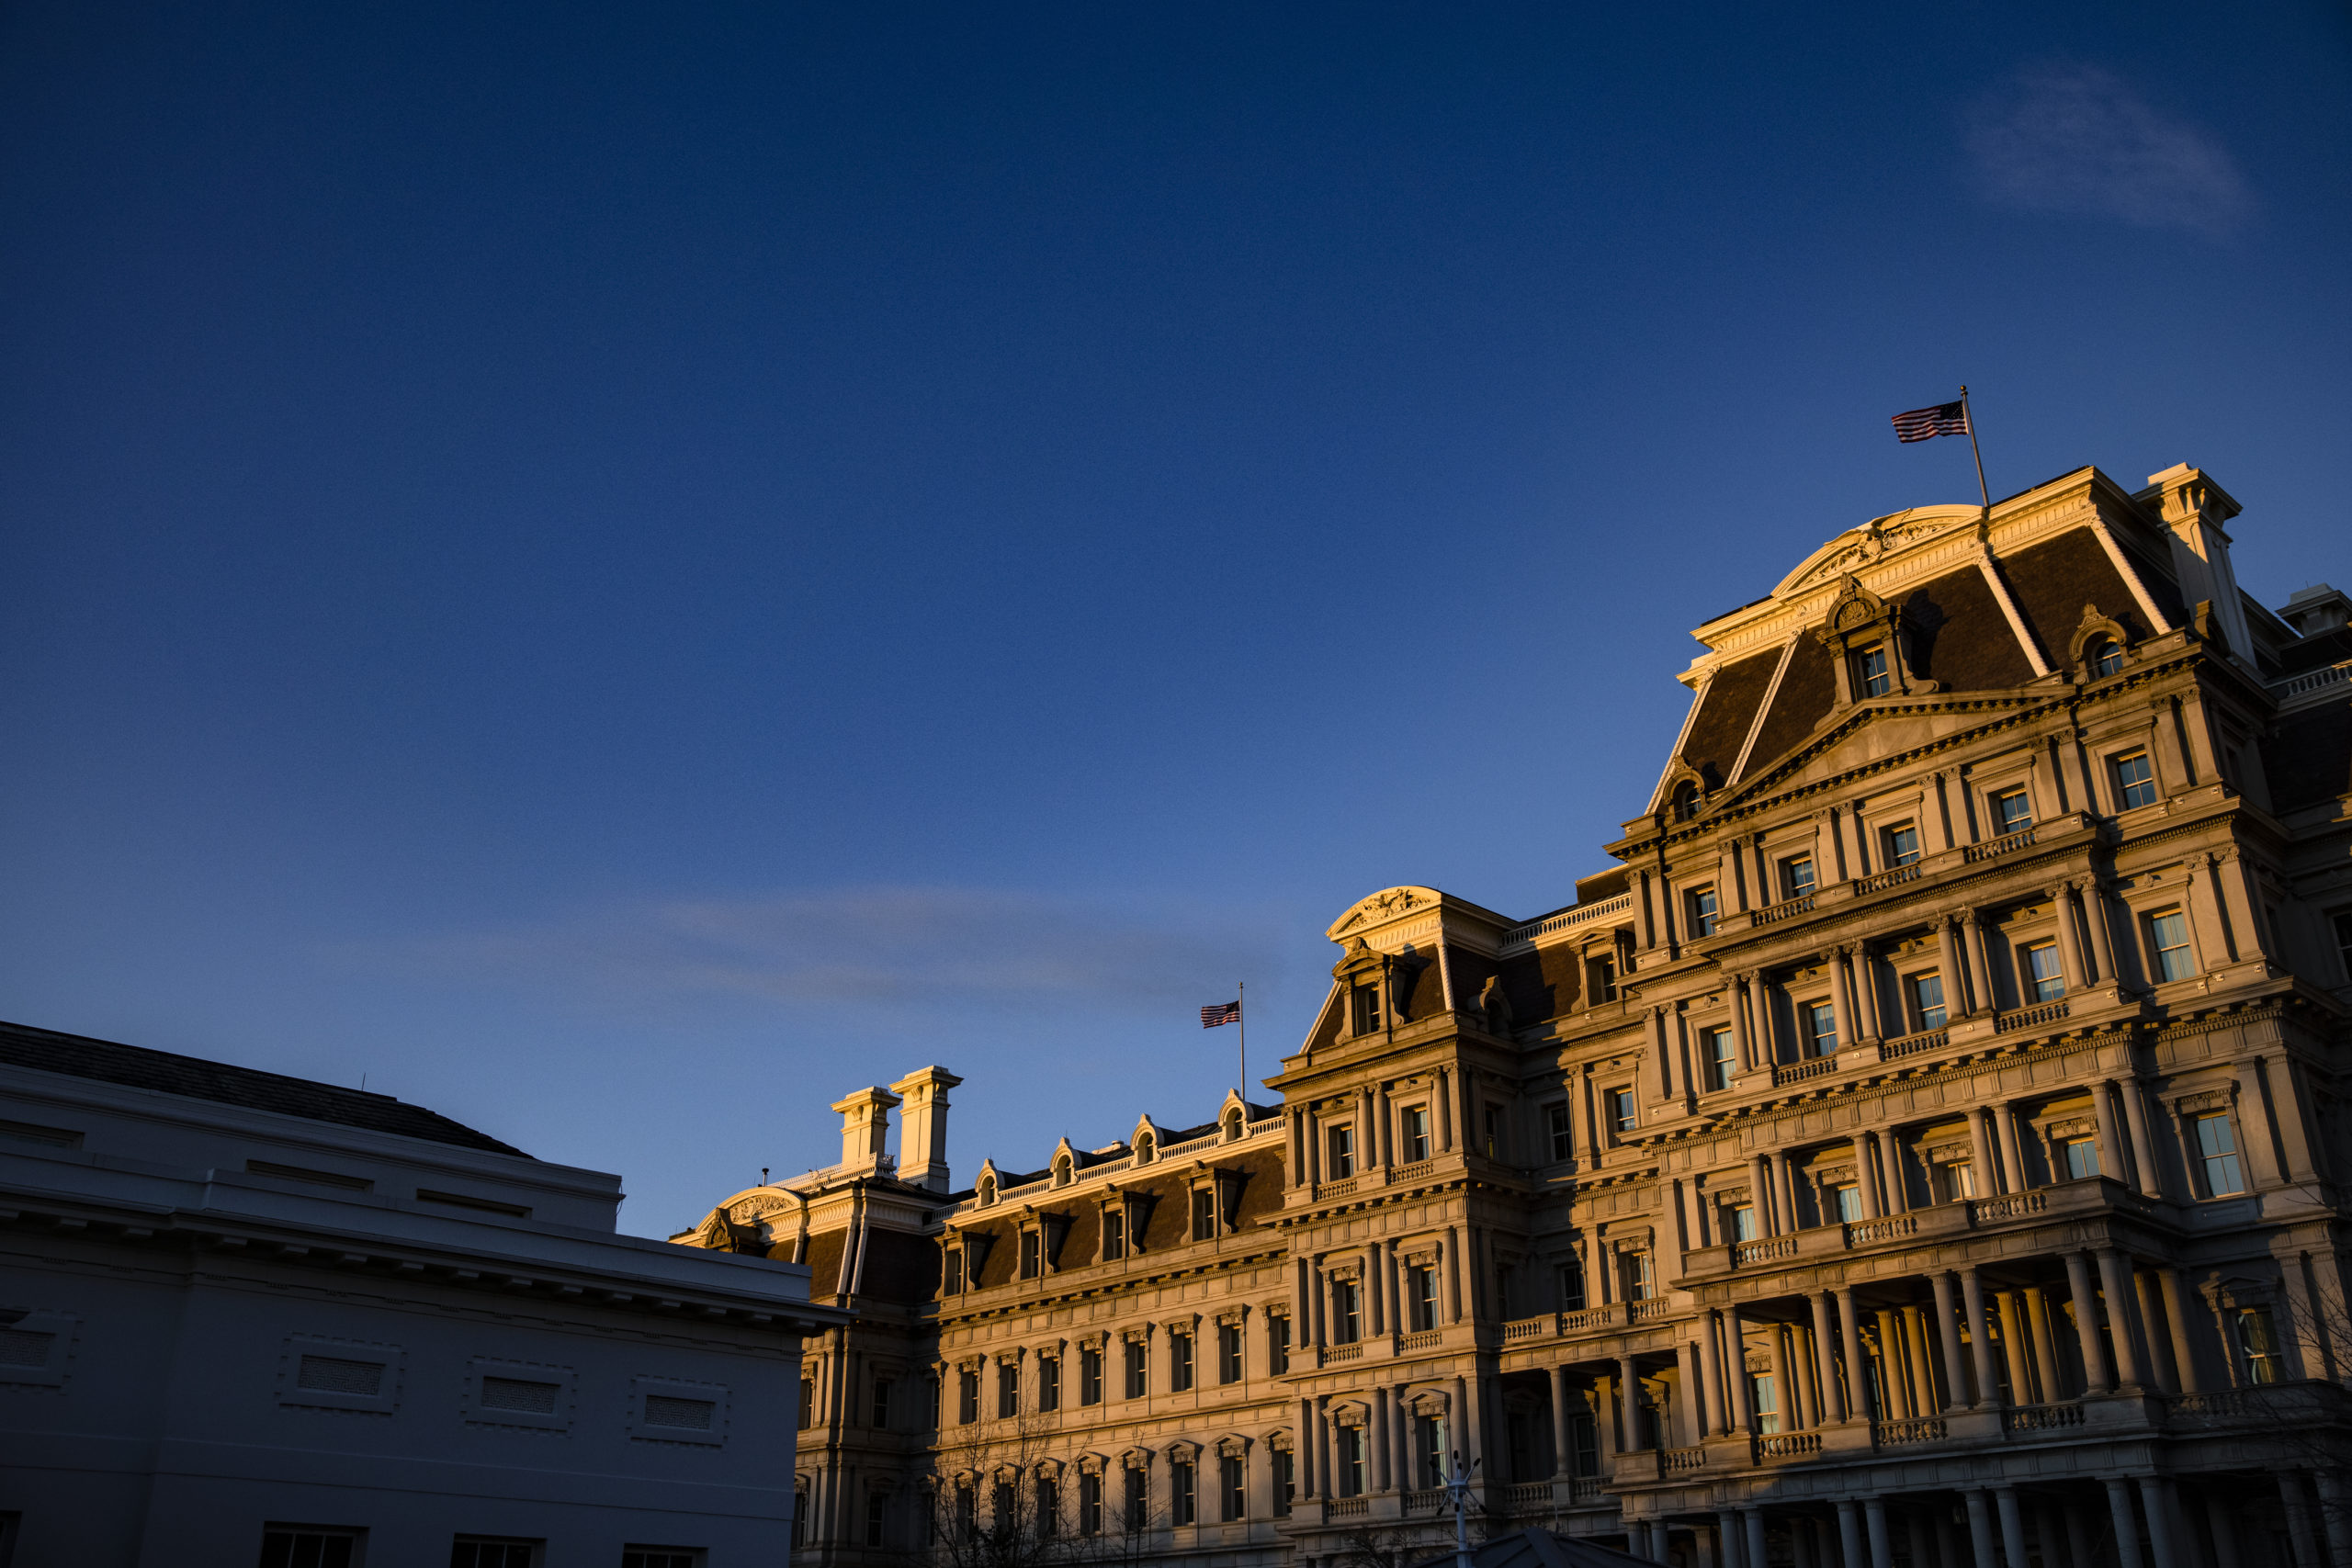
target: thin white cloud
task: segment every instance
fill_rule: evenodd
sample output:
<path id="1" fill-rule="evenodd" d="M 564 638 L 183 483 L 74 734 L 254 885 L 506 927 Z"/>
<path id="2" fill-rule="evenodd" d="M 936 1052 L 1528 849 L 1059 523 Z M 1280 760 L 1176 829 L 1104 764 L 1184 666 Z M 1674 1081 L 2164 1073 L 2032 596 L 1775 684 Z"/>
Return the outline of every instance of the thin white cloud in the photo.
<path id="1" fill-rule="evenodd" d="M 2097 67 L 2042 65 L 2021 70 L 1973 106 L 1965 141 L 1981 194 L 1998 204 L 2032 211 L 2109 218 L 2147 228 L 2175 228 L 2217 236 L 2237 228 L 2255 209 L 2253 193 L 2233 158 L 2214 135 L 2195 124 L 2165 117 L 2118 76 Z"/>
<path id="2" fill-rule="evenodd" d="M 618 907 L 552 921 L 395 943 L 338 947 L 343 960 L 501 985 L 557 988 L 582 1001 L 623 1008 L 697 996 L 792 1007 L 845 1004 L 902 1012 L 989 1002 L 1119 1010 L 1200 1002 L 1226 976 L 1263 973 L 1279 947 L 1279 921 L 1215 909 L 1135 909 L 1076 899 L 984 889 L 928 887 L 856 887 L 731 899 L 676 899 Z"/>

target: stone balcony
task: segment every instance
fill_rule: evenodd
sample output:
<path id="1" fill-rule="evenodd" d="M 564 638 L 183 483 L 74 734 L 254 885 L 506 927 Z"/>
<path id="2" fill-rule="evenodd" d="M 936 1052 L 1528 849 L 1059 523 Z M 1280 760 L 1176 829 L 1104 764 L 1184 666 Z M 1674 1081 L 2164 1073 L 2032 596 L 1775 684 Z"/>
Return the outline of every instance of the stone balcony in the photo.
<path id="1" fill-rule="evenodd" d="M 1835 1256 L 1897 1252 L 1973 1235 L 2012 1232 L 2050 1224 L 2111 1214 L 2143 1217 L 2156 1207 L 2115 1179 L 2101 1175 L 2000 1196 L 1938 1204 L 1877 1219 L 1838 1222 L 1770 1237 L 1692 1249 L 1686 1256 L 1681 1288 L 1759 1276 Z"/>

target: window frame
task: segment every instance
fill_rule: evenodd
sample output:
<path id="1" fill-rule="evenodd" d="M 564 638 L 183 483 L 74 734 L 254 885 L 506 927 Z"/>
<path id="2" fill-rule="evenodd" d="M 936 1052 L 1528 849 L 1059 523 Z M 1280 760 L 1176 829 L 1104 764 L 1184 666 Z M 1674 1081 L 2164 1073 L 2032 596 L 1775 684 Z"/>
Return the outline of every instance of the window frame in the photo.
<path id="1" fill-rule="evenodd" d="M 1194 1355 L 1193 1334 L 1189 1328 L 1172 1326 L 1168 1329 L 1168 1345 L 1166 1356 L 1170 1393 L 1192 1393 L 1194 1383 Z"/>
<path id="2" fill-rule="evenodd" d="M 2187 1111 L 2184 1142 L 2191 1156 L 2192 1167 L 2200 1198 L 2209 1201 L 2243 1196 L 2249 1190 L 2245 1179 L 2245 1162 L 2231 1110 L 2224 1108 Z M 2209 1149 L 2205 1134 L 2209 1128 L 2217 1131 L 2224 1146 Z M 2217 1167 L 2232 1184 L 2224 1189 L 2216 1179 Z"/>
<path id="3" fill-rule="evenodd" d="M 1825 998 L 1817 1000 L 1808 999 L 1795 1004 L 1807 1061 L 1835 1056 L 1841 1045 L 1837 1028 L 1837 1010 L 1834 1002 Z M 1825 1039 L 1827 1043 L 1827 1049 L 1821 1048 Z M 1827 1029 L 1818 1027 L 1826 1021 Z"/>
<path id="4" fill-rule="evenodd" d="M 2020 992 L 2020 1005 L 2030 1007 L 2063 999 L 2068 994 L 2063 953 L 2056 937 L 2033 937 L 2016 943 L 2017 972 Z M 2036 966 L 2045 953 L 2050 963 L 2049 974 L 2041 974 Z"/>
<path id="5" fill-rule="evenodd" d="M 1711 884 L 1685 889 L 1684 897 L 1687 940 L 1699 941 L 1713 937 L 1716 933 L 1720 920 L 1720 903 L 1715 887 Z"/>
<path id="6" fill-rule="evenodd" d="M 1613 1145 L 1623 1145 L 1639 1129 L 1638 1107 L 1634 1088 L 1629 1084 L 1606 1087 L 1602 1091 L 1610 1134 Z"/>
<path id="7" fill-rule="evenodd" d="M 1218 1325 L 1218 1386 L 1230 1386 L 1242 1382 L 1246 1378 L 1245 1344 L 1242 1325 L 1238 1322 L 1220 1322 Z"/>
<path id="8" fill-rule="evenodd" d="M 1435 1148 L 1430 1108 L 1426 1104 L 1417 1103 L 1398 1108 L 1400 1142 L 1404 1146 L 1407 1163 L 1418 1163 L 1431 1157 Z"/>
<path id="9" fill-rule="evenodd" d="M 1549 1150 L 1552 1163 L 1564 1163 L 1574 1159 L 1574 1122 L 1572 1109 L 1566 1100 L 1547 1101 L 1544 1108 Z"/>
<path id="10" fill-rule="evenodd" d="M 1123 1342 L 1123 1380 L 1124 1398 L 1133 1400 L 1148 1397 L 1148 1379 L 1149 1359 L 1146 1341 L 1136 1337 L 1127 1337 Z"/>
<path id="11" fill-rule="evenodd" d="M 1989 816 L 1995 837 L 2005 837 L 2031 829 L 2036 820 L 2030 791 L 2024 784 L 2015 784 L 1987 792 L 1986 797 Z M 2018 807 L 2014 820 L 2007 808 L 2012 806 Z"/>
<path id="12" fill-rule="evenodd" d="M 1738 1071 L 1736 1045 L 1732 1028 L 1729 1023 L 1702 1025 L 1699 1031 L 1702 1067 L 1708 1089 L 1713 1092 L 1729 1089 Z"/>
<path id="13" fill-rule="evenodd" d="M 1080 1408 L 1098 1406 L 1104 1403 L 1105 1386 L 1103 1346 L 1098 1344 L 1080 1346 L 1079 1390 Z"/>
<path id="14" fill-rule="evenodd" d="M 2194 927 L 2184 906 L 2171 905 L 2140 913 L 2139 921 L 2149 959 L 2148 967 L 2151 982 L 2163 985 L 2193 978 L 2202 973 L 2194 942 Z M 2160 922 L 2177 921 L 2180 941 L 2168 946 L 2160 940 Z M 2183 955 L 2180 972 L 2170 973 L 2169 956 L 2176 953 Z"/>
<path id="15" fill-rule="evenodd" d="M 1348 1179 L 1358 1173 L 1355 1154 L 1354 1128 L 1351 1122 L 1338 1122 L 1324 1127 L 1325 1157 L 1324 1180 L 1330 1181 Z"/>
<path id="16" fill-rule="evenodd" d="M 2117 815 L 2158 803 L 2162 795 L 2154 767 L 2153 753 L 2146 746 L 2135 746 L 2130 750 L 2111 755 L 2107 759 L 2106 774 Z M 2133 763 L 2139 764 L 2141 776 L 2135 779 L 2127 777 L 2127 768 Z M 2133 799 L 2134 794 L 2142 791 L 2144 798 Z"/>
<path id="17" fill-rule="evenodd" d="M 1905 818 L 1879 828 L 1878 843 L 1881 853 L 1880 870 L 1892 870 L 1918 863 L 1925 858 L 1924 839 L 1917 818 Z"/>
<path id="18" fill-rule="evenodd" d="M 1811 895 L 1818 890 L 1817 863 L 1814 852 L 1810 850 L 1782 857 L 1778 866 L 1781 901 L 1787 901 Z M 1800 866 L 1804 872 L 1801 883 L 1797 874 Z"/>
<path id="19" fill-rule="evenodd" d="M 1949 1027 L 1949 1010 L 1943 993 L 1943 977 L 1939 969 L 1928 969 L 1914 972 L 1903 977 L 1904 1000 L 1913 1033 L 1923 1033 Z M 1934 993 L 1932 1003 L 1928 999 L 1927 991 L 1932 986 Z"/>
<path id="20" fill-rule="evenodd" d="M 1379 1032 L 1383 1026 L 1382 1000 L 1377 981 L 1353 983 L 1350 988 L 1350 1032 L 1352 1036 L 1361 1036 Z"/>
<path id="21" fill-rule="evenodd" d="M 1890 694 L 1894 688 L 1889 647 L 1885 641 L 1879 641 L 1852 650 L 1850 654 L 1852 687 L 1857 701 L 1865 700 Z"/>

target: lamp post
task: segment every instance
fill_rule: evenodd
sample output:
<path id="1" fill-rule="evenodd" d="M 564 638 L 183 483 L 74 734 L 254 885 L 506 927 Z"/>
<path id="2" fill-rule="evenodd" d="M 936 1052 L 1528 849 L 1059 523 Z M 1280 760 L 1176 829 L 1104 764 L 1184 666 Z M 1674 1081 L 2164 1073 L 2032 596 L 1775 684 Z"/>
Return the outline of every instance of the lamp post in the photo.
<path id="1" fill-rule="evenodd" d="M 1464 1467 L 1460 1452 L 1456 1450 L 1452 1453 L 1452 1472 L 1445 1489 L 1447 1499 L 1453 1511 L 1455 1529 L 1455 1568 L 1472 1568 L 1467 1535 L 1467 1512 L 1471 1493 L 1470 1472 Z"/>

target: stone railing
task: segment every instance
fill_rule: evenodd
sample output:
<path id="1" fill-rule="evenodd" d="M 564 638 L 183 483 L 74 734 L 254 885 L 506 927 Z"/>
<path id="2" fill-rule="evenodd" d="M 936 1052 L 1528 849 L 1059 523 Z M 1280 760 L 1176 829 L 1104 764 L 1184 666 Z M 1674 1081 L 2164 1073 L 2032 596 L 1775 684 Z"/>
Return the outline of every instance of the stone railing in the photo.
<path id="1" fill-rule="evenodd" d="M 1601 1481 L 1597 1477 L 1577 1477 L 1570 1481 L 1570 1500 L 1572 1506 L 1595 1506 L 1608 1501 L 1604 1493 Z"/>
<path id="2" fill-rule="evenodd" d="M 1756 1461 L 1816 1457 L 1822 1450 L 1822 1436 L 1817 1430 L 1793 1433 L 1759 1435 L 1755 1440 Z"/>
<path id="3" fill-rule="evenodd" d="M 1624 1320 L 1619 1305 L 1605 1305 L 1559 1314 L 1559 1332 L 1564 1335 L 1592 1332 L 1618 1326 Z"/>
<path id="4" fill-rule="evenodd" d="M 2068 1402 L 2013 1407 L 2003 1412 L 2003 1430 L 2007 1433 L 2026 1433 L 2063 1429 L 2082 1426 L 2085 1420 L 2084 1407 L 2078 1403 Z"/>
<path id="5" fill-rule="evenodd" d="M 1440 1512 L 1445 1506 L 1447 1496 L 1446 1488 L 1408 1489 L 1401 1494 L 1401 1511 L 1407 1515 Z"/>
<path id="6" fill-rule="evenodd" d="M 2018 1009 L 1997 1015 L 1995 1020 L 1995 1033 L 2007 1033 L 2066 1020 L 2070 1011 L 2067 999 L 2061 998 L 2030 1007 Z"/>
<path id="7" fill-rule="evenodd" d="M 1879 1047 L 1879 1058 L 1883 1062 L 1940 1048 L 1949 1043 L 1949 1032 L 1946 1028 L 1924 1032 L 1882 1043 Z"/>
<path id="8" fill-rule="evenodd" d="M 1970 1201 L 1971 1224 L 1979 1225 L 2046 1213 L 2050 1205 L 2046 1191 L 2031 1190 L 1995 1198 Z"/>
<path id="9" fill-rule="evenodd" d="M 1835 1070 L 1838 1059 L 1833 1055 L 1825 1055 L 1792 1064 L 1773 1063 L 1772 1067 L 1772 1083 L 1775 1088 L 1827 1075 Z"/>
<path id="10" fill-rule="evenodd" d="M 1436 1162 L 1432 1159 L 1394 1168 L 1390 1172 L 1388 1179 L 1393 1184 L 1420 1180 L 1433 1173 Z"/>
<path id="11" fill-rule="evenodd" d="M 1281 1129 L 1284 1122 L 1283 1116 L 1278 1113 L 1277 1115 L 1247 1124 L 1245 1132 L 1247 1136 L 1255 1136 Z"/>
<path id="12" fill-rule="evenodd" d="M 1703 1447 L 1693 1446 L 1660 1450 L 1658 1457 L 1658 1467 L 1661 1476 L 1668 1476 L 1697 1471 L 1702 1467 L 1705 1455 Z"/>
<path id="13" fill-rule="evenodd" d="M 1963 847 L 1963 863 L 1975 863 L 2030 847 L 2035 842 L 2036 829 L 2030 827 L 1985 842 Z"/>
<path id="14" fill-rule="evenodd" d="M 1809 912 L 1815 907 L 1815 897 L 1812 894 L 1806 894 L 1758 909 L 1752 913 L 1751 919 L 1753 925 L 1767 925 Z"/>
<path id="15" fill-rule="evenodd" d="M 1350 1195 L 1356 1191 L 1361 1177 L 1351 1177 L 1337 1180 L 1315 1184 L 1312 1190 L 1314 1199 L 1318 1201 L 1326 1198 Z"/>
<path id="16" fill-rule="evenodd" d="M 1558 1319 L 1556 1314 L 1547 1314 L 1538 1317 L 1506 1322 L 1503 1325 L 1502 1338 L 1506 1344 L 1539 1337 L 1549 1337 L 1558 1333 Z"/>
<path id="17" fill-rule="evenodd" d="M 1798 1249 L 1796 1238 L 1791 1234 L 1779 1236 L 1736 1244 L 1733 1250 L 1734 1267 L 1745 1267 L 1778 1259 L 1795 1257 Z"/>
<path id="18" fill-rule="evenodd" d="M 1508 931 L 1502 938 L 1502 945 L 1532 942 L 1539 938 L 1596 920 L 1633 912 L 1634 897 L 1629 892 L 1589 906 L 1580 906 Z"/>
<path id="19" fill-rule="evenodd" d="M 1949 1433 L 1945 1418 L 1935 1416 L 1872 1422 L 1872 1442 L 1881 1448 L 1945 1440 Z"/>
<path id="20" fill-rule="evenodd" d="M 1326 1504 L 1325 1516 L 1327 1519 L 1332 1519 L 1364 1517 L 1368 1515 L 1371 1498 L 1361 1496 L 1331 1499 Z"/>
<path id="21" fill-rule="evenodd" d="M 1915 862 L 1856 879 L 1853 884 L 1856 897 L 1863 896 L 1917 880 L 1923 873 L 1922 863 Z"/>
<path id="22" fill-rule="evenodd" d="M 1178 1144 L 1165 1145 L 1158 1151 L 1157 1158 L 1165 1159 L 1211 1147 L 1225 1142 L 1224 1134 L 1219 1131 Z"/>
<path id="23" fill-rule="evenodd" d="M 1919 1222 L 1915 1213 L 1870 1220 L 1844 1222 L 1845 1240 L 1849 1247 L 1911 1237 L 1917 1234 Z"/>
<path id="24" fill-rule="evenodd" d="M 1505 1509 L 1514 1513 L 1528 1510 L 1548 1509 L 1553 1501 L 1553 1483 L 1549 1481 L 1514 1483 L 1502 1488 L 1501 1503 Z"/>
<path id="25" fill-rule="evenodd" d="M 1346 1344 L 1326 1347 L 1321 1359 L 1326 1363 L 1358 1359 L 1363 1354 L 1363 1344 L 1360 1341 Z"/>
<path id="26" fill-rule="evenodd" d="M 1429 1329 L 1406 1334 L 1397 1340 L 1396 1348 L 1399 1353 L 1418 1350 L 1434 1347 L 1442 1341 L 1442 1331 L 1439 1329 Z"/>
<path id="27" fill-rule="evenodd" d="M 2352 679 L 2352 664 L 2337 664 L 2295 676 L 2270 684 L 2269 690 L 2280 698 L 2294 697 Z"/>
<path id="28" fill-rule="evenodd" d="M 1673 1303 L 1665 1298 L 1627 1303 L 1629 1321 L 1635 1323 L 1661 1320 L 1672 1315 Z"/>

